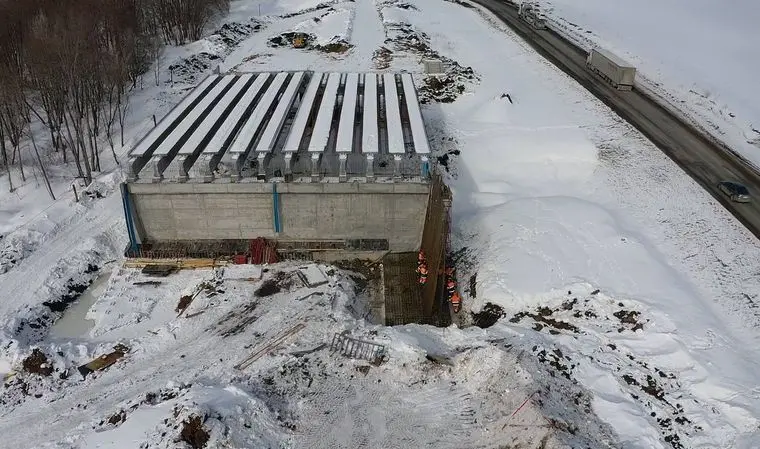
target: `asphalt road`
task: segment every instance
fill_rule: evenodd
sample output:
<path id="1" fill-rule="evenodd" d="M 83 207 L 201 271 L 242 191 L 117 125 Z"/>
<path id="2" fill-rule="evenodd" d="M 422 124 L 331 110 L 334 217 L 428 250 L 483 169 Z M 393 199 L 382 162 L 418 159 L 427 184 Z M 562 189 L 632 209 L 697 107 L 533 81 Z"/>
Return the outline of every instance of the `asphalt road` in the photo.
<path id="1" fill-rule="evenodd" d="M 586 52 L 566 40 L 552 30 L 536 30 L 519 19 L 514 5 L 497 0 L 473 0 L 491 11 L 544 57 L 572 77 L 642 133 L 712 195 L 756 236 L 760 239 L 760 177 L 756 171 L 739 158 L 727 147 L 717 142 L 680 120 L 649 97 L 638 91 L 618 91 L 586 68 Z M 724 180 L 737 181 L 747 186 L 753 196 L 753 202 L 744 204 L 733 203 L 716 188 L 717 183 Z"/>

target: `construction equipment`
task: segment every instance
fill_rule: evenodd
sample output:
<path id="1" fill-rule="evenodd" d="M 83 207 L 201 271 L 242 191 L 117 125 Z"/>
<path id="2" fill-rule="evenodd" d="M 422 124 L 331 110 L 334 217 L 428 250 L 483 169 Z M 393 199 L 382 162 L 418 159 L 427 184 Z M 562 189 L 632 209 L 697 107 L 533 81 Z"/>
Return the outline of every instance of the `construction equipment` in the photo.
<path id="1" fill-rule="evenodd" d="M 294 34 L 292 43 L 294 48 L 305 48 L 307 44 L 307 35 L 304 33 L 296 33 Z"/>

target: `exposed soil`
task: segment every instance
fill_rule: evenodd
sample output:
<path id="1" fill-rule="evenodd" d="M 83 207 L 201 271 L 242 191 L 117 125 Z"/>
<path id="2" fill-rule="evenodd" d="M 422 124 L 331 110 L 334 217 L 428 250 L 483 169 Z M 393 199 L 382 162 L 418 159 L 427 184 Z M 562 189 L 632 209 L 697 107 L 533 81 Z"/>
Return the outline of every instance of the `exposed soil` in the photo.
<path id="1" fill-rule="evenodd" d="M 278 16 L 281 18 L 289 18 L 298 16 L 313 12 L 319 10 L 323 9 L 327 9 L 329 11 L 334 9 L 330 6 L 332 2 L 325 3 L 321 3 L 311 8 L 304 9 L 299 11 L 286 14 Z"/>
<path id="2" fill-rule="evenodd" d="M 25 372 L 33 374 L 37 374 L 43 376 L 50 376 L 53 371 L 53 367 L 49 362 L 47 357 L 39 348 L 35 348 L 30 355 L 23 360 L 22 365 Z"/>
<path id="3" fill-rule="evenodd" d="M 350 49 L 352 45 L 342 39 L 336 39 L 331 42 L 325 45 L 315 45 L 313 48 L 316 50 L 321 51 L 327 53 L 344 53 Z"/>
<path id="4" fill-rule="evenodd" d="M 324 45 L 320 45 L 316 44 L 317 36 L 313 34 L 293 32 L 286 32 L 279 35 L 272 37 L 268 40 L 268 45 L 275 48 L 284 47 L 291 47 L 295 48 L 294 41 L 297 36 L 301 36 L 304 40 L 303 46 L 298 49 L 321 51 L 327 53 L 343 53 L 349 50 L 353 46 L 337 36 L 328 43 Z"/>
<path id="5" fill-rule="evenodd" d="M 618 318 L 623 326 L 618 329 L 618 332 L 623 332 L 626 328 L 625 324 L 631 326 L 627 328 L 633 331 L 643 330 L 645 324 L 639 320 L 640 313 L 636 311 L 621 310 L 612 314 L 617 318 Z"/>
<path id="6" fill-rule="evenodd" d="M 183 421 L 182 429 L 180 433 L 180 440 L 186 443 L 194 449 L 200 449 L 205 448 L 210 436 L 208 432 L 203 425 L 203 419 L 196 415 L 189 417 L 187 420 Z"/>
<path id="7" fill-rule="evenodd" d="M 271 47 L 277 48 L 280 47 L 292 47 L 295 37 L 299 35 L 304 39 L 305 48 L 307 48 L 316 40 L 316 36 L 312 34 L 292 32 L 286 32 L 279 35 L 270 38 L 267 43 Z"/>
<path id="8" fill-rule="evenodd" d="M 171 80 L 174 82 L 181 82 L 189 84 L 195 84 L 202 73 L 221 62 L 220 56 L 206 52 L 200 52 L 200 53 L 192 55 L 187 58 L 180 59 L 177 63 L 170 65 L 169 69 L 171 73 Z"/>
<path id="9" fill-rule="evenodd" d="M 424 79 L 423 84 L 419 89 L 420 102 L 424 104 L 432 102 L 447 103 L 451 103 L 455 101 L 457 97 L 465 91 L 465 85 L 459 82 L 455 75 L 445 74 L 447 75 L 435 75 L 429 76 Z"/>
<path id="10" fill-rule="evenodd" d="M 185 83 L 193 85 L 197 83 L 198 79 L 208 70 L 218 64 L 222 58 L 220 55 L 206 52 L 201 52 L 181 59 L 169 66 L 172 81 Z M 218 43 L 223 48 L 222 55 L 227 55 L 243 40 L 252 34 L 262 29 L 262 25 L 254 21 L 248 23 L 232 22 L 224 24 L 206 39 L 210 41 Z"/>
<path id="11" fill-rule="evenodd" d="M 381 47 L 374 51 L 372 59 L 376 69 L 381 70 L 388 69 L 392 60 L 393 56 L 393 52 L 389 49 L 385 47 Z"/>
<path id="12" fill-rule="evenodd" d="M 472 313 L 473 320 L 473 324 L 481 328 L 488 328 L 494 325 L 501 318 L 505 316 L 504 310 L 501 306 L 488 302 L 487 302 L 480 313 Z"/>
<path id="13" fill-rule="evenodd" d="M 185 310 L 193 300 L 193 295 L 185 295 L 180 298 L 180 299 L 175 311 L 179 313 Z"/>
<path id="14" fill-rule="evenodd" d="M 273 295 L 282 291 L 276 279 L 268 279 L 264 281 L 254 293 L 258 297 L 265 297 Z"/>
<path id="15" fill-rule="evenodd" d="M 525 317 L 532 318 L 535 322 L 533 329 L 540 332 L 545 327 L 549 327 L 549 333 L 554 334 L 558 334 L 560 329 L 578 333 L 580 328 L 568 322 L 554 319 L 549 316 L 553 313 L 552 309 L 539 307 L 536 311 L 538 313 L 524 312 L 520 312 L 514 315 L 509 321 L 513 323 L 518 323 Z"/>
<path id="16" fill-rule="evenodd" d="M 126 421 L 126 417 L 127 417 L 126 413 L 124 410 L 120 410 L 120 411 L 112 415 L 107 419 L 107 423 L 111 425 L 117 426 L 123 422 Z"/>
<path id="17" fill-rule="evenodd" d="M 449 168 L 449 165 L 452 158 L 451 156 L 459 156 L 461 152 L 457 149 L 452 149 L 454 150 L 450 150 L 442 155 L 437 157 L 437 162 L 438 160 L 439 165 L 443 166 L 448 172 Z"/>
<path id="18" fill-rule="evenodd" d="M 451 103 L 466 90 L 466 83 L 475 82 L 478 78 L 471 67 L 464 67 L 455 61 L 439 54 L 430 47 L 430 38 L 423 32 L 418 31 L 408 24 L 394 24 L 388 27 L 390 38 L 386 39 L 386 44 L 392 44 L 395 50 L 416 53 L 427 59 L 441 61 L 445 69 L 445 74 L 439 75 L 431 75 L 425 78 L 422 85 L 418 89 L 418 96 L 422 104 L 434 102 Z"/>

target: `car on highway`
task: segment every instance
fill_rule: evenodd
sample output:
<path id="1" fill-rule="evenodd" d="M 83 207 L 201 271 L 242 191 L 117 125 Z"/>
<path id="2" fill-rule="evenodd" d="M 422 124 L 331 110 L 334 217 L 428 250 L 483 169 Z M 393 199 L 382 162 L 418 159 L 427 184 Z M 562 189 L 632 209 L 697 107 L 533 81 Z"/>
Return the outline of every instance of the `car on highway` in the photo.
<path id="1" fill-rule="evenodd" d="M 743 185 L 735 182 L 727 181 L 723 181 L 717 184 L 720 191 L 729 197 L 732 201 L 740 203 L 745 203 L 750 202 L 750 195 L 748 189 Z"/>

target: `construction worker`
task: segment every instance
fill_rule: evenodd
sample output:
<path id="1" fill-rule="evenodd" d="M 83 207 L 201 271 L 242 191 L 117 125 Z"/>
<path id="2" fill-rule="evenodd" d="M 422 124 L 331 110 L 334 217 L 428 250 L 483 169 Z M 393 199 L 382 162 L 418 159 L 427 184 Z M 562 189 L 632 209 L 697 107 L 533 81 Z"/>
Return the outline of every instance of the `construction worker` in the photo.
<path id="1" fill-rule="evenodd" d="M 460 311 L 461 303 L 461 298 L 458 292 L 455 291 L 450 300 L 454 313 L 458 313 Z"/>
<path id="2" fill-rule="evenodd" d="M 419 274 L 419 282 L 420 286 L 424 286 L 425 285 L 427 281 L 428 273 L 427 265 L 423 262 L 423 263 L 419 265 L 417 271 Z"/>
<path id="3" fill-rule="evenodd" d="M 448 278 L 446 285 L 447 296 L 450 300 L 456 292 L 456 281 L 452 278 Z"/>

